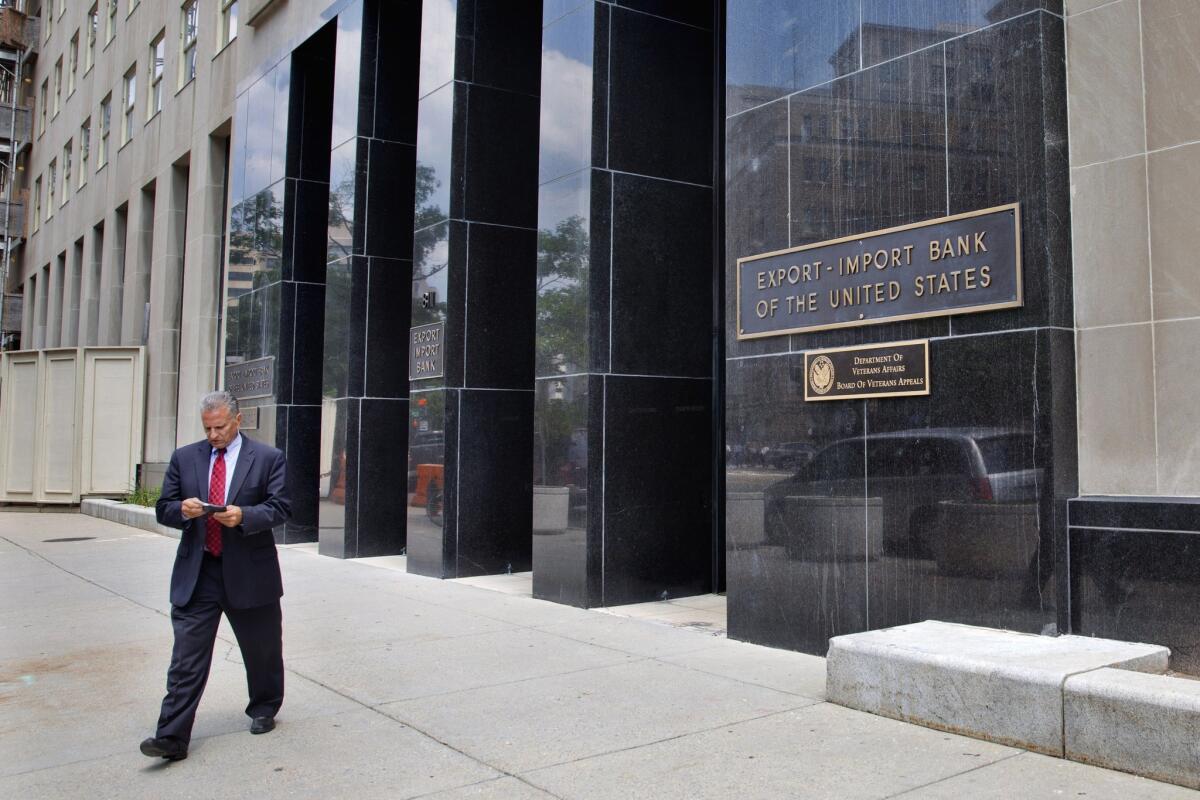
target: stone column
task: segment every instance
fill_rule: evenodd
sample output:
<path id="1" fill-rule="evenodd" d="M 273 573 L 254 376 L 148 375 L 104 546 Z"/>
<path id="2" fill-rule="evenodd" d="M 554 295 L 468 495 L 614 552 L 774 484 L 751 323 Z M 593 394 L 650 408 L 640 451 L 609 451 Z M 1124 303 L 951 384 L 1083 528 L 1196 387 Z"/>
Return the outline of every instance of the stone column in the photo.
<path id="1" fill-rule="evenodd" d="M 97 344 L 104 346 L 121 345 L 123 290 L 126 262 L 129 205 L 125 204 L 116 209 L 105 223 L 104 232 L 100 287 L 98 338 Z"/>
<path id="2" fill-rule="evenodd" d="M 100 307 L 100 272 L 102 260 L 104 232 L 104 225 L 102 223 L 92 227 L 84 241 L 81 287 L 81 299 L 79 333 L 79 343 L 83 346 L 97 345 Z"/>
<path id="3" fill-rule="evenodd" d="M 193 148 L 188 171 L 186 209 L 183 228 L 180 232 L 184 237 L 178 289 L 182 312 L 178 322 L 178 382 L 175 437 L 176 446 L 199 440 L 204 435 L 197 410 L 198 399 L 217 385 L 218 374 L 221 286 L 223 267 L 221 260 L 226 231 L 225 216 L 225 197 L 227 189 L 228 138 L 209 137 L 199 146 Z"/>
<path id="4" fill-rule="evenodd" d="M 144 335 L 146 316 L 146 304 L 150 298 L 151 269 L 153 246 L 154 222 L 157 186 L 153 184 L 135 192 L 131 203 L 129 219 L 133 223 L 127 232 L 128 244 L 122 302 L 121 345 L 145 345 Z"/>
<path id="5" fill-rule="evenodd" d="M 713 61 L 717 46 L 712 2 L 689 3 L 652 15 L 619 5 L 588 1 L 561 15 L 548 14 L 543 35 L 537 315 L 537 364 L 534 467 L 533 591 L 536 597 L 582 606 L 614 605 L 711 591 L 713 570 L 712 477 L 713 308 L 714 118 Z"/>
<path id="6" fill-rule="evenodd" d="M 56 255 L 51 260 L 49 267 L 49 276 L 47 296 L 47 308 L 45 320 L 45 347 L 50 348 L 59 347 L 61 342 L 61 330 L 63 311 L 63 291 L 65 264 L 65 258 Z"/>
<path id="7" fill-rule="evenodd" d="M 337 17 L 332 132 L 328 140 L 328 247 L 325 266 L 324 363 L 321 385 L 321 424 L 320 553 L 338 557 L 360 557 L 403 552 L 406 544 L 403 499 L 407 472 L 404 460 L 408 414 L 406 343 L 409 324 L 407 297 L 411 272 L 416 88 L 421 3 L 410 0 L 361 0 L 347 6 Z"/>
<path id="8" fill-rule="evenodd" d="M 147 411 L 144 462 L 165 464 L 176 446 L 176 415 L 179 402 L 179 366 L 183 279 L 184 242 L 189 188 L 189 167 L 171 165 L 156 181 L 162 192 L 154 209 L 149 293 L 150 313 L 147 349 Z"/>
<path id="9" fill-rule="evenodd" d="M 417 183 L 412 300 L 412 325 L 443 323 L 443 376 L 414 381 L 409 456 L 415 470 L 425 470 L 431 478 L 410 477 L 408 570 L 419 574 L 448 577 L 528 570 L 530 563 L 534 285 L 536 269 L 536 187 L 541 3 L 529 2 L 491 3 L 480 0 L 461 0 L 456 5 L 427 3 L 423 12 L 417 144 Z M 439 510 L 429 514 L 421 502 L 440 487 L 444 496 Z"/>
<path id="10" fill-rule="evenodd" d="M 63 347 L 72 347 L 80 344 L 81 292 L 81 285 L 83 265 L 83 240 L 77 240 L 70 249 L 67 258 L 64 291 L 62 324 L 60 342 Z"/>

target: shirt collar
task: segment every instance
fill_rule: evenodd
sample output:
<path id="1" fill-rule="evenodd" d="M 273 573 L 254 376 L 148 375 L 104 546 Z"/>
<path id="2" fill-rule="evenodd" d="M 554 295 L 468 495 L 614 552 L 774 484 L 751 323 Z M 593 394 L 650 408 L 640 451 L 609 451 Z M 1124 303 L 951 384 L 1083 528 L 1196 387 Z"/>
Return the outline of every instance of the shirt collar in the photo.
<path id="1" fill-rule="evenodd" d="M 225 455 L 226 459 L 236 457 L 240 450 L 242 439 L 242 434 L 239 432 L 233 441 L 225 449 Z M 217 448 L 213 448 L 210 452 L 210 458 L 215 458 L 215 454 L 217 453 Z"/>

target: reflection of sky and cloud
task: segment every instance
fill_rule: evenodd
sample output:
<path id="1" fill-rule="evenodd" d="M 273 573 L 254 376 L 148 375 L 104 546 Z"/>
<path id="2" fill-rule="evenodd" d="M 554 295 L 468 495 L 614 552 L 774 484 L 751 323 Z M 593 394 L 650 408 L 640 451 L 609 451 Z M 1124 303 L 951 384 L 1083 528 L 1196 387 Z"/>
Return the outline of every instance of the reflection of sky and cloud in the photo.
<path id="1" fill-rule="evenodd" d="M 333 115 L 330 145 L 335 147 L 358 134 L 359 75 L 361 58 L 362 6 L 360 1 L 339 13 L 337 19 L 337 35 L 335 65 Z"/>
<path id="2" fill-rule="evenodd" d="M 952 4 L 939 0 L 812 0 L 804 4 L 789 0 L 740 0 L 729 5 L 727 16 L 727 113 L 733 114 L 854 71 L 1018 15 L 1039 5 L 1032 0 L 961 0 Z M 892 36 L 873 35 L 861 47 L 859 24 L 892 30 Z"/>
<path id="3" fill-rule="evenodd" d="M 549 181 L 590 165 L 593 71 L 594 12 L 590 3 L 544 28 L 543 38 L 539 159 L 539 184 Z"/>
<path id="4" fill-rule="evenodd" d="M 425 0 L 422 6 L 422 27 L 418 97 L 423 98 L 434 90 L 450 82 L 454 77 L 457 7 L 456 0 Z"/>

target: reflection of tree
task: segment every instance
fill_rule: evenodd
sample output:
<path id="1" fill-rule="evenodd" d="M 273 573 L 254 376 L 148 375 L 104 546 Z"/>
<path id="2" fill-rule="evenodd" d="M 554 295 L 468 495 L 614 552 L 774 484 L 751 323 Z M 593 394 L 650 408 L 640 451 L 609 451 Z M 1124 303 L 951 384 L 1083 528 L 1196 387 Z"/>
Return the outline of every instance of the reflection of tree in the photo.
<path id="1" fill-rule="evenodd" d="M 585 218 L 573 215 L 559 222 L 554 231 L 540 230 L 538 236 L 539 249 L 537 271 L 537 375 L 546 375 L 558 371 L 558 366 L 573 371 L 586 365 L 587 310 L 586 281 L 589 258 L 589 239 Z"/>
<path id="2" fill-rule="evenodd" d="M 354 174 L 350 173 L 347 177 L 330 187 L 329 198 L 328 229 L 328 245 L 327 260 L 331 261 L 351 255 L 351 250 L 353 243 L 353 232 L 355 181 Z"/>
<path id="3" fill-rule="evenodd" d="M 448 225 L 443 223 L 447 216 L 440 207 L 430 201 L 435 191 L 441 184 L 433 167 L 419 163 L 416 168 L 415 190 L 414 229 L 417 233 L 414 238 L 414 295 L 423 287 L 428 287 L 428 279 L 448 266 L 445 261 L 433 262 L 432 257 L 448 235 Z M 422 307 L 419 296 L 414 296 L 411 313 L 411 325 L 416 326 L 445 320 L 448 297 L 439 297 L 434 308 Z"/>
<path id="4" fill-rule="evenodd" d="M 323 357 L 323 395 L 327 397 L 344 396 L 347 384 L 348 341 L 348 327 L 350 323 L 351 275 L 350 260 L 328 265 L 326 276 Z"/>

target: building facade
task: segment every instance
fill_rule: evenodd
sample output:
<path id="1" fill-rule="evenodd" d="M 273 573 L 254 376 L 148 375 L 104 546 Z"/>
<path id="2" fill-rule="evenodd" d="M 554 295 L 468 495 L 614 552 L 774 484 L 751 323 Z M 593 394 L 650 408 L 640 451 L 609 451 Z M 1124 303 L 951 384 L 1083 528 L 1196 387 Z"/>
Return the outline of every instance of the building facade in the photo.
<path id="1" fill-rule="evenodd" d="M 33 143 L 23 170 L 32 200 L 9 290 L 23 295 L 21 347 L 145 343 L 149 366 L 144 476 L 197 434 L 191 405 L 204 388 L 226 383 L 244 397 L 249 432 L 286 449 L 296 510 L 280 541 L 317 541 L 322 554 L 350 557 L 406 552 L 409 570 L 441 578 L 531 570 L 535 597 L 598 607 L 706 592 L 726 592 L 731 637 L 822 654 L 830 636 L 932 618 L 1044 633 L 1068 631 L 1169 644 L 1181 670 L 1200 669 L 1185 610 L 1200 594 L 1198 433 L 1190 424 L 1199 300 L 1189 184 L 1200 163 L 1196 60 L 1200 15 L 1186 0 L 987 0 L 916 4 L 878 0 L 663 2 L 656 0 L 318 0 L 46 3 L 31 73 Z M 1002 208 L 1018 231 L 1005 257 L 962 232 L 929 252 L 956 260 L 920 276 L 891 255 L 892 284 L 849 280 L 828 300 L 863 306 L 834 325 L 804 322 L 826 295 L 795 294 L 762 334 L 745 334 L 741 301 L 773 280 L 747 278 L 744 265 L 770 252 L 799 263 L 831 242 L 866 247 L 878 231 L 913 236 Z M 818 401 L 811 394 L 810 360 L 828 351 L 906 342 L 925 348 L 928 394 Z M 1015 299 L 967 309 L 952 298 L 1005 268 L 1010 263 Z M 889 313 L 903 286 L 928 287 L 921 313 Z"/>

